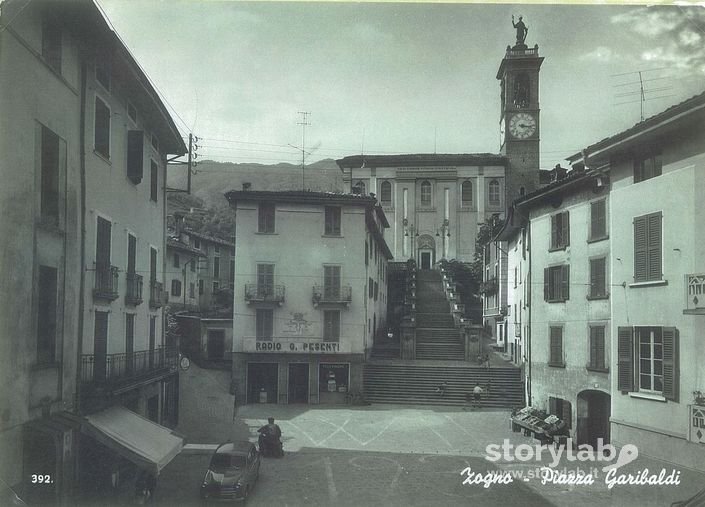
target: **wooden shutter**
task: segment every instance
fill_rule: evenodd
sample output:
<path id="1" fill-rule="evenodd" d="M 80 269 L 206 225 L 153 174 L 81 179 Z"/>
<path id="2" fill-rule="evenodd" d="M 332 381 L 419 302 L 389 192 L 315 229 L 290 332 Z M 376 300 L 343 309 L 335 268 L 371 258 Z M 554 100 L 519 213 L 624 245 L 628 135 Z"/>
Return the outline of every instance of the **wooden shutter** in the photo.
<path id="1" fill-rule="evenodd" d="M 340 266 L 324 266 L 324 293 L 327 297 L 338 298 L 340 295 L 341 280 L 340 271 L 341 271 Z"/>
<path id="2" fill-rule="evenodd" d="M 598 259 L 590 259 L 590 296 L 594 297 L 606 295 L 605 279 L 606 277 L 605 258 Z"/>
<path id="3" fill-rule="evenodd" d="M 556 248 L 559 246 L 558 233 L 558 215 L 553 215 L 551 218 L 551 239 L 550 248 Z"/>
<path id="4" fill-rule="evenodd" d="M 546 301 L 550 301 L 550 268 L 545 268 L 544 271 L 544 300 Z"/>
<path id="5" fill-rule="evenodd" d="M 643 216 L 634 218 L 634 282 L 648 281 L 648 216 Z"/>
<path id="6" fill-rule="evenodd" d="M 604 237 L 606 234 L 606 200 L 600 200 L 591 204 L 591 229 L 590 238 L 593 239 Z"/>
<path id="7" fill-rule="evenodd" d="M 594 368 L 604 369 L 606 367 L 605 362 L 605 351 L 604 334 L 605 328 L 602 326 L 595 326 L 590 328 L 590 365 Z"/>
<path id="8" fill-rule="evenodd" d="M 111 258 L 111 222 L 98 216 L 97 221 L 96 253 L 96 259 L 97 269 L 106 269 L 110 266 Z"/>
<path id="9" fill-rule="evenodd" d="M 569 212 L 565 211 L 562 215 L 561 226 L 562 227 L 561 234 L 561 246 L 568 246 L 570 243 L 570 237 L 569 216 Z"/>
<path id="10" fill-rule="evenodd" d="M 569 265 L 561 265 L 560 268 L 560 291 L 561 299 L 565 301 L 569 299 L 569 275 L 570 271 L 569 269 Z"/>
<path id="11" fill-rule="evenodd" d="M 562 414 L 560 415 L 561 419 L 565 422 L 568 428 L 572 428 L 572 406 L 570 402 L 566 400 L 562 400 Z"/>
<path id="12" fill-rule="evenodd" d="M 662 229 L 661 213 L 655 213 L 647 216 L 648 240 L 647 252 L 648 264 L 648 269 L 647 274 L 648 280 L 662 280 L 662 256 L 661 247 L 662 240 L 661 227 Z"/>
<path id="13" fill-rule="evenodd" d="M 633 339 L 633 329 L 630 327 L 618 327 L 618 343 L 617 352 L 618 366 L 617 379 L 618 389 L 623 393 L 629 392 L 634 390 L 633 355 L 634 350 Z"/>
<path id="14" fill-rule="evenodd" d="M 140 183 L 143 177 L 143 167 L 144 153 L 143 149 L 144 139 L 144 133 L 140 130 L 128 130 L 127 149 L 127 176 L 133 183 L 138 184 Z"/>
<path id="15" fill-rule="evenodd" d="M 550 327 L 550 355 L 549 362 L 550 364 L 559 365 L 563 363 L 562 344 L 562 327 Z"/>
<path id="16" fill-rule="evenodd" d="M 257 279 L 258 291 L 265 295 L 271 295 L 273 291 L 274 279 L 274 264 L 257 264 Z"/>
<path id="17" fill-rule="evenodd" d="M 666 399 L 678 402 L 679 394 L 679 353 L 678 332 L 676 328 L 670 327 L 664 327 L 662 331 L 663 345 L 663 395 Z"/>

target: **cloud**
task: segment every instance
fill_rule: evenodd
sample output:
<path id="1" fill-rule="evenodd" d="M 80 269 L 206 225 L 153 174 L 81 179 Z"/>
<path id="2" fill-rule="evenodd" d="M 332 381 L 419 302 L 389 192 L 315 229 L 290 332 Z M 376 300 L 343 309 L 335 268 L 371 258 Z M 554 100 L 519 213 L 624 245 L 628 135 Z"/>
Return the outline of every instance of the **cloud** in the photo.
<path id="1" fill-rule="evenodd" d="M 581 60 L 593 61 L 603 63 L 612 62 L 620 56 L 610 48 L 603 46 L 597 46 L 594 50 L 580 56 Z"/>
<path id="2" fill-rule="evenodd" d="M 705 74 L 705 8 L 697 6 L 656 6 L 640 8 L 611 17 L 612 23 L 623 27 L 636 35 L 644 38 L 649 48 L 641 53 L 641 61 L 653 64 L 661 64 L 679 71 L 683 74 L 695 72 Z"/>

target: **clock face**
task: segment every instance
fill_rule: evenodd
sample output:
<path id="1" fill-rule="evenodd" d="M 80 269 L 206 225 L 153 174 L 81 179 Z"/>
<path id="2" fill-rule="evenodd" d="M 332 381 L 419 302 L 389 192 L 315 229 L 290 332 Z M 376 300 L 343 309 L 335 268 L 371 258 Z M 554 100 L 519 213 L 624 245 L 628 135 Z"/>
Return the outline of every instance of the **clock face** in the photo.
<path id="1" fill-rule="evenodd" d="M 535 134 L 537 127 L 536 119 L 531 114 L 525 113 L 517 113 L 510 118 L 509 125 L 509 131 L 516 139 L 527 139 Z"/>

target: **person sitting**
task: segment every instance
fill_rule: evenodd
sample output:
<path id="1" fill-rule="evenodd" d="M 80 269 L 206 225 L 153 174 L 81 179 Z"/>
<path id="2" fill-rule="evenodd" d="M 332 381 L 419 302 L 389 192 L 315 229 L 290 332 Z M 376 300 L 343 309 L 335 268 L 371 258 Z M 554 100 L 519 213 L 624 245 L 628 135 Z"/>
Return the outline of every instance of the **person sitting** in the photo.
<path id="1" fill-rule="evenodd" d="M 268 417 L 268 423 L 258 429 L 259 437 L 259 446 L 261 451 L 265 448 L 276 450 L 278 446 L 281 447 L 281 440 L 282 433 L 280 427 L 275 423 L 275 419 L 272 417 Z"/>
<path id="2" fill-rule="evenodd" d="M 446 381 L 443 381 L 440 385 L 436 387 L 435 391 L 440 397 L 444 397 L 445 393 L 447 389 L 448 385 Z"/>

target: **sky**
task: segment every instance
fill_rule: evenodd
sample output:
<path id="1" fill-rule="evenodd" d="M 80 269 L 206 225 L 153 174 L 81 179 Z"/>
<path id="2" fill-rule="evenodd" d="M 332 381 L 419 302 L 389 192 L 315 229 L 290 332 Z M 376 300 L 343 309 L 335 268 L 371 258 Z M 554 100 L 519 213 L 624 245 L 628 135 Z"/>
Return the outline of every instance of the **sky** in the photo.
<path id="1" fill-rule="evenodd" d="M 307 152 L 306 163 L 358 154 L 499 152 L 500 86 L 495 76 L 507 46 L 516 42 L 510 16 L 521 16 L 529 28 L 526 43 L 545 57 L 540 74 L 541 168 L 548 169 L 590 144 L 634 125 L 641 117 L 639 70 L 645 91 L 644 116 L 648 117 L 705 89 L 705 6 L 640 6 L 501 4 L 250 2 L 206 0 L 98 0 L 108 18 L 167 103 L 182 133 L 199 136 L 199 159 L 270 164 L 280 162 L 301 163 L 301 144 Z M 310 112 L 303 140 L 300 111 Z"/>

